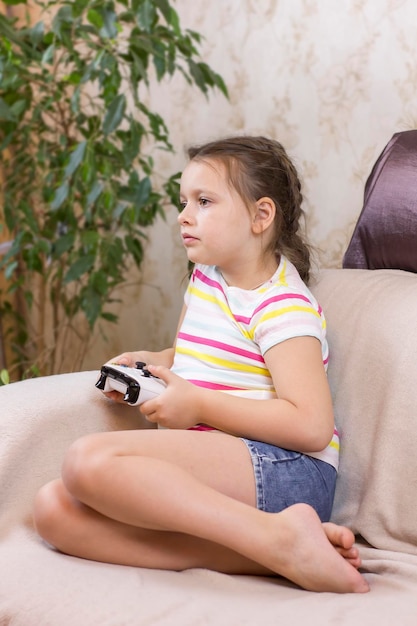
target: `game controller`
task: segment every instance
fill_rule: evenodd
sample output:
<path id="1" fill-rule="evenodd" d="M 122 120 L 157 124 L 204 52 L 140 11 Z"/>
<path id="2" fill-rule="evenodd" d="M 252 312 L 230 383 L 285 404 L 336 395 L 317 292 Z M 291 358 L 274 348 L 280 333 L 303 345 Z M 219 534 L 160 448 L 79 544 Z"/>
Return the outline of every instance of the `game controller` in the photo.
<path id="1" fill-rule="evenodd" d="M 109 392 L 114 390 L 124 394 L 123 400 L 131 406 L 136 406 L 156 397 L 166 388 L 165 383 L 159 378 L 151 374 L 146 368 L 146 364 L 141 362 L 136 362 L 136 367 L 129 367 L 124 365 L 112 363 L 108 364 L 102 366 L 99 379 L 94 385 L 103 392 Z"/>

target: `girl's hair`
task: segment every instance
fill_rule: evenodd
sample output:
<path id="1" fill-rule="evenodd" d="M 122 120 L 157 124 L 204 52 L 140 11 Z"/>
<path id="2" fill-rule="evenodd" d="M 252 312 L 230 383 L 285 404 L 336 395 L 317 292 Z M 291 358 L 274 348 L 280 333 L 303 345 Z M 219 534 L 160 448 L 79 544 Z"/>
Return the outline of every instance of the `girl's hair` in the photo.
<path id="1" fill-rule="evenodd" d="M 301 206 L 302 202 L 301 185 L 296 169 L 282 145 L 277 141 L 260 136 L 237 136 L 213 141 L 203 145 L 188 148 L 188 155 L 191 160 L 216 159 L 224 164 L 232 186 L 248 206 L 263 197 L 269 197 L 276 204 L 275 233 L 268 250 L 273 250 L 277 256 L 284 254 L 295 266 L 304 282 L 308 283 L 310 271 L 310 249 L 300 232 L 300 219 L 304 217 L 304 212 Z"/>

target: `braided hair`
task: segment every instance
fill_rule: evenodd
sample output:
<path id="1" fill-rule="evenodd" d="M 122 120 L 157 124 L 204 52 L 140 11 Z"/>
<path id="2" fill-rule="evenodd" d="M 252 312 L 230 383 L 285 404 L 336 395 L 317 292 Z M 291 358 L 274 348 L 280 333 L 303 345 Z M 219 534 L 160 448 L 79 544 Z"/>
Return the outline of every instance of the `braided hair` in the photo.
<path id="1" fill-rule="evenodd" d="M 304 212 L 301 206 L 303 198 L 301 191 L 301 184 L 295 167 L 284 148 L 278 141 L 260 136 L 237 136 L 213 141 L 203 145 L 188 148 L 188 155 L 191 160 L 215 159 L 222 162 L 228 174 L 231 186 L 235 189 L 248 207 L 261 198 L 268 197 L 275 203 L 276 211 L 274 226 L 274 235 L 266 251 L 275 253 L 278 260 L 282 253 L 294 264 L 304 282 L 308 283 L 310 272 L 310 249 L 300 231 Z"/>

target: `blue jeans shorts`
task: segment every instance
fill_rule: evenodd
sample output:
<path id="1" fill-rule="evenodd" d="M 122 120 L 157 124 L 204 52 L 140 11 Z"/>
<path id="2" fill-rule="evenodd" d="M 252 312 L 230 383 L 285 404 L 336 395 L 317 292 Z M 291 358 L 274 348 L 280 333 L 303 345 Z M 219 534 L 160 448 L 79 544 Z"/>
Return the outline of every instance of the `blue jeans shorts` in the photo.
<path id="1" fill-rule="evenodd" d="M 264 511 L 275 513 L 297 503 L 307 503 L 315 509 L 322 522 L 328 521 L 330 518 L 333 502 L 337 473 L 336 469 L 330 464 L 301 453 L 288 450 L 261 442 L 241 438 L 248 448 L 252 461 L 256 484 L 257 508 Z"/>

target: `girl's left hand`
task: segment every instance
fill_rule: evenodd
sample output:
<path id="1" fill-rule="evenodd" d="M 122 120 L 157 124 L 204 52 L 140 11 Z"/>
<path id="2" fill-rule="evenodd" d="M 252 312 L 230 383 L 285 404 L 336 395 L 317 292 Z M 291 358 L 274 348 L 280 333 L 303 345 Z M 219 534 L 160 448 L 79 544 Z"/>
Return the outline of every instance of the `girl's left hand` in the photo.
<path id="1" fill-rule="evenodd" d="M 150 422 L 159 424 L 163 427 L 174 429 L 186 429 L 196 425 L 200 420 L 198 418 L 198 400 L 200 389 L 172 372 L 169 368 L 162 366 L 148 365 L 150 373 L 158 377 L 166 383 L 166 389 L 157 397 L 147 401 L 140 405 L 140 411 L 146 418 Z"/>

